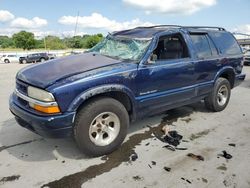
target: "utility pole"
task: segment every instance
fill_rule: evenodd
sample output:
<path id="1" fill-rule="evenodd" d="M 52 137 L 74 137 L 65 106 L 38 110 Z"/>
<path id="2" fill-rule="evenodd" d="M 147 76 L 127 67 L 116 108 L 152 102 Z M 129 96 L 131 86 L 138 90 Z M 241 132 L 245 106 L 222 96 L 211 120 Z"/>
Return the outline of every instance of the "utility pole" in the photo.
<path id="1" fill-rule="evenodd" d="M 47 51 L 46 42 L 46 37 L 44 37 L 44 43 L 45 51 Z"/>

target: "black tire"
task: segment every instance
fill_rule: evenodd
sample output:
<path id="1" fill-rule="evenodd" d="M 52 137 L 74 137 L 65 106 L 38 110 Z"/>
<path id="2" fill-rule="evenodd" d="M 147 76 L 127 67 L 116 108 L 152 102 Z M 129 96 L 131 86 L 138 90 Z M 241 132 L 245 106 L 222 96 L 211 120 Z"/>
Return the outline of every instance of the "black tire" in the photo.
<path id="1" fill-rule="evenodd" d="M 5 59 L 4 62 L 5 63 L 10 63 L 9 59 Z"/>
<path id="2" fill-rule="evenodd" d="M 231 91 L 231 87 L 229 81 L 226 79 L 221 77 L 216 80 L 213 91 L 211 92 L 209 96 L 205 98 L 205 104 L 208 109 L 212 111 L 217 112 L 224 110 L 228 104 L 228 103 L 230 99 Z M 225 93 L 228 92 L 226 97 L 223 98 L 223 103 L 221 99 L 221 102 L 218 96 L 221 89 L 225 89 Z"/>
<path id="3" fill-rule="evenodd" d="M 23 63 L 21 64 L 26 64 L 27 62 L 26 58 L 25 60 L 24 58 L 21 62 Z"/>
<path id="4" fill-rule="evenodd" d="M 74 128 L 74 137 L 77 144 L 81 151 L 87 155 L 95 157 L 110 153 L 117 149 L 121 145 L 125 138 L 127 134 L 127 130 L 129 126 L 129 118 L 128 113 L 125 107 L 118 101 L 112 98 L 104 97 L 100 97 L 94 99 L 90 101 L 84 106 L 79 111 L 76 116 Z M 90 135 L 91 128 L 91 124 L 97 116 L 105 112 L 115 114 L 119 118 L 120 126 L 118 134 L 110 144 L 102 146 L 96 145 L 92 140 L 94 139 L 92 135 Z M 102 130 L 102 137 L 104 135 Z"/>

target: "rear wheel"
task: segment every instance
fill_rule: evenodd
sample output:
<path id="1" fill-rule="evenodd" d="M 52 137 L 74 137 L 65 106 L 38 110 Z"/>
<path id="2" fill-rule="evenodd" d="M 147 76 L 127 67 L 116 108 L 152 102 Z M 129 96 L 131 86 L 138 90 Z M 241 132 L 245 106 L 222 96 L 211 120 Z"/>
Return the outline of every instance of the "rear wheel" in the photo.
<path id="1" fill-rule="evenodd" d="M 97 98 L 91 101 L 79 111 L 76 117 L 74 129 L 74 134 L 75 140 L 78 146 L 82 152 L 90 156 L 99 156 L 110 153 L 119 147 L 125 138 L 129 124 L 129 117 L 127 112 L 124 106 L 118 101 L 112 98 L 102 97 L 101 98 Z"/>
<path id="2" fill-rule="evenodd" d="M 229 101 L 231 93 L 231 87 L 229 82 L 227 79 L 223 78 L 219 77 L 221 78 L 218 78 L 214 86 L 214 90 L 212 92 L 209 96 L 205 98 L 205 104 L 207 108 L 213 111 L 217 112 L 221 111 L 225 109 Z"/>
<path id="3" fill-rule="evenodd" d="M 40 62 L 44 62 L 45 60 L 46 59 L 42 58 L 41 57 Z"/>

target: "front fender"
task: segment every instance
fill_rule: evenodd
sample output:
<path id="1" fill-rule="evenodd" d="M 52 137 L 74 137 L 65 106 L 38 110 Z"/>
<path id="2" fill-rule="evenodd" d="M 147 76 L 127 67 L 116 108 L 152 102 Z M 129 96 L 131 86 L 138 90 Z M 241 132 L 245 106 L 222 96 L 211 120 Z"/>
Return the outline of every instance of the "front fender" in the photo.
<path id="1" fill-rule="evenodd" d="M 92 88 L 83 92 L 76 97 L 70 105 L 68 109 L 68 111 L 76 111 L 81 104 L 82 104 L 88 99 L 94 96 L 96 96 L 100 94 L 109 93 L 107 92 L 117 91 L 125 93 L 130 99 L 132 107 L 133 112 L 135 112 L 135 107 L 136 103 L 135 101 L 135 97 L 132 91 L 127 87 L 122 85 L 116 84 L 106 84 L 108 85 L 103 85 Z"/>

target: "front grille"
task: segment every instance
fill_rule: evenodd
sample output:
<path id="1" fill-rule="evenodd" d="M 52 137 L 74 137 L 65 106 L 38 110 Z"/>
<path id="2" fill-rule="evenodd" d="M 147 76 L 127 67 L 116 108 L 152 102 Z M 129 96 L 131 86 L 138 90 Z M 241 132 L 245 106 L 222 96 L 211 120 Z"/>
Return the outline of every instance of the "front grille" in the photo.
<path id="1" fill-rule="evenodd" d="M 28 108 L 28 102 L 27 101 L 22 99 L 23 98 L 18 97 L 18 99 L 19 103 L 23 106 L 27 106 Z"/>
<path id="2" fill-rule="evenodd" d="M 27 95 L 27 91 L 28 85 L 18 80 L 16 82 L 16 89 L 23 94 Z"/>
<path id="3" fill-rule="evenodd" d="M 16 80 L 16 89 L 21 93 L 25 95 L 27 95 L 27 92 L 28 84 L 25 83 L 19 80 Z M 17 96 L 17 98 L 19 105 L 20 105 L 26 108 L 29 108 L 29 105 L 27 101 Z"/>

